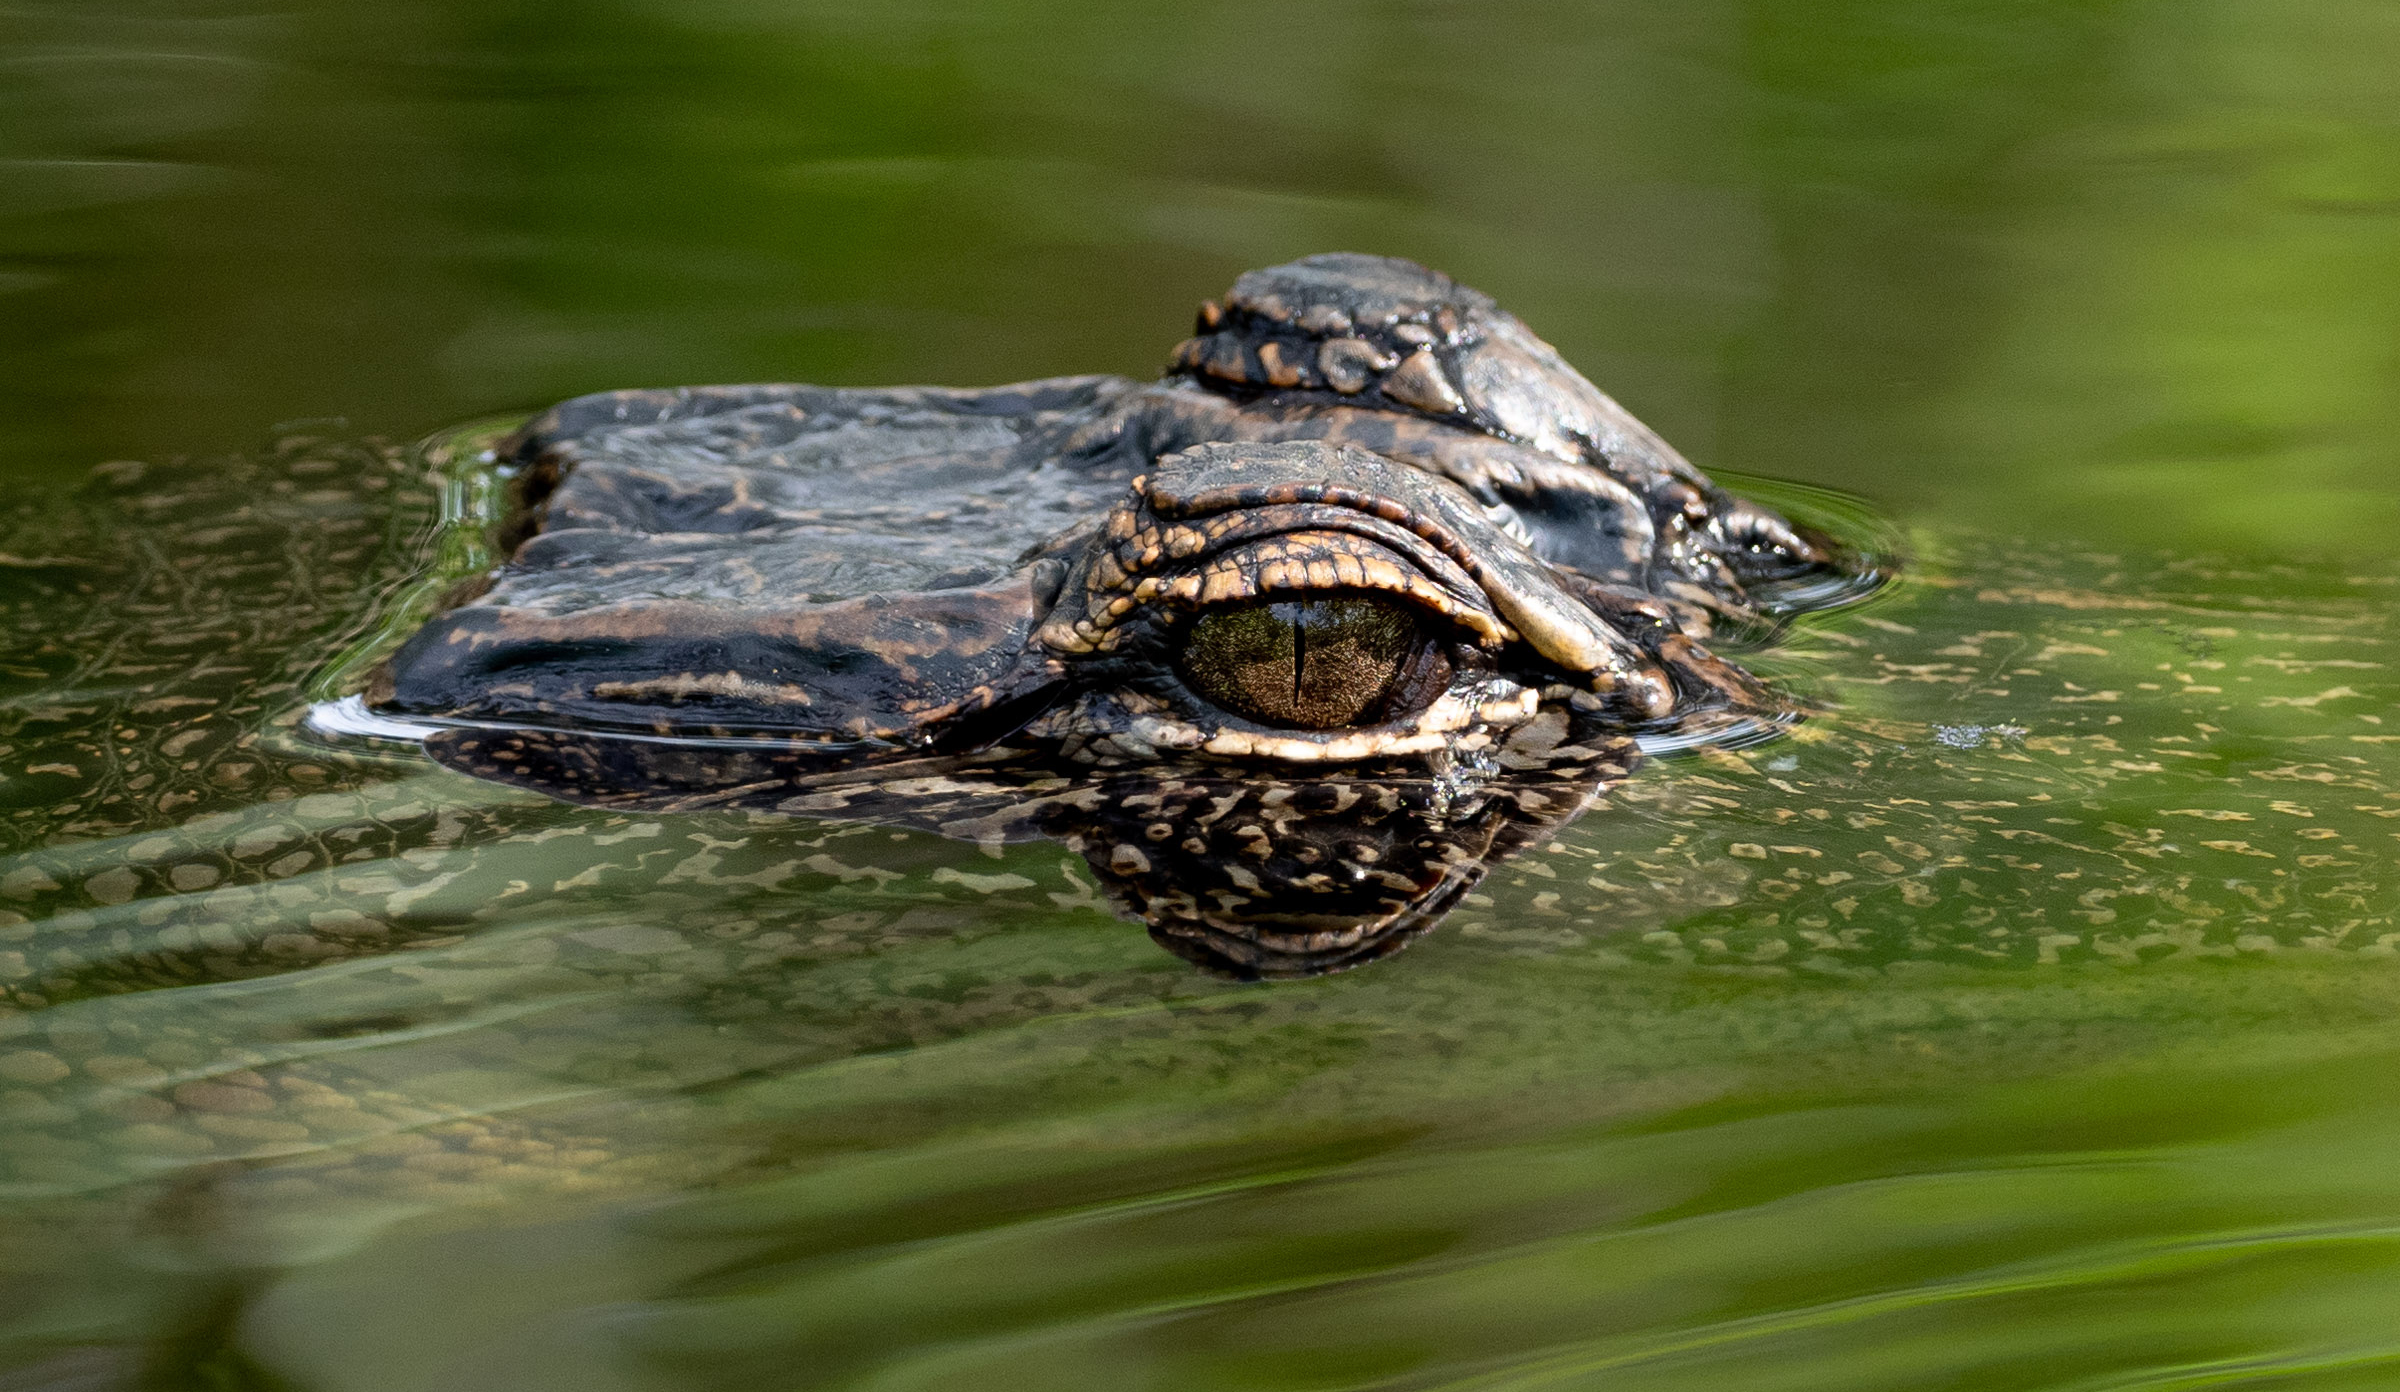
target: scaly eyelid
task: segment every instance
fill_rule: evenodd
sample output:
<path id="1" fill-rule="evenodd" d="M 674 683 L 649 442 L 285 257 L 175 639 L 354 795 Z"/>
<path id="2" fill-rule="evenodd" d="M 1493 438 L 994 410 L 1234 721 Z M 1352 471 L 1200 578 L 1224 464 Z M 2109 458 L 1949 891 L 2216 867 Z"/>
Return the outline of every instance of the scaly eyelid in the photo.
<path id="1" fill-rule="evenodd" d="M 1467 641 L 1493 649 L 1516 638 L 1516 632 L 1493 611 L 1483 593 L 1464 575 L 1429 575 L 1416 558 L 1352 531 L 1306 529 L 1276 532 L 1239 542 L 1180 566 L 1137 573 L 1106 554 L 1092 558 L 1081 579 L 1091 598 L 1076 613 L 1056 615 L 1040 629 L 1039 641 L 1059 655 L 1123 653 L 1163 628 L 1210 608 L 1272 600 L 1297 600 L 1339 592 L 1385 594 L 1436 617 Z"/>

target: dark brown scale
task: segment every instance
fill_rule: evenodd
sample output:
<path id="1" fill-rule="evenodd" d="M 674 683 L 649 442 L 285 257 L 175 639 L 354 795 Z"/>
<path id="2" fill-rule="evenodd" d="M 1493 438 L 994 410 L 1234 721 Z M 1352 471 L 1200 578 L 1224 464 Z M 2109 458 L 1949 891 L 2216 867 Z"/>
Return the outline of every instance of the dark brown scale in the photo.
<path id="1" fill-rule="evenodd" d="M 1259 380 L 1261 375 L 1253 358 L 1245 352 L 1242 344 L 1229 338 L 1220 337 L 1211 341 L 1205 350 L 1200 369 L 1209 376 L 1228 383 L 1245 384 Z"/>

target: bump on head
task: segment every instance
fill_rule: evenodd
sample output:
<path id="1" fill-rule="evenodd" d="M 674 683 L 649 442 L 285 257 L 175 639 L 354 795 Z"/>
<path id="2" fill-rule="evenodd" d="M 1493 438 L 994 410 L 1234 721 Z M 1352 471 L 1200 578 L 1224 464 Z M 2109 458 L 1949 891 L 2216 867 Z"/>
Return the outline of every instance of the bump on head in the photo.
<path id="1" fill-rule="evenodd" d="M 1175 350 L 1174 368 L 1217 390 L 1244 392 L 1327 391 L 1343 396 L 1380 395 L 1399 407 L 1438 416 L 1463 414 L 1467 407 L 1437 353 L 1474 339 L 1501 312 L 1489 298 L 1415 262 L 1355 253 L 1328 253 L 1239 276 L 1227 297 L 1201 305 L 1194 335 Z"/>

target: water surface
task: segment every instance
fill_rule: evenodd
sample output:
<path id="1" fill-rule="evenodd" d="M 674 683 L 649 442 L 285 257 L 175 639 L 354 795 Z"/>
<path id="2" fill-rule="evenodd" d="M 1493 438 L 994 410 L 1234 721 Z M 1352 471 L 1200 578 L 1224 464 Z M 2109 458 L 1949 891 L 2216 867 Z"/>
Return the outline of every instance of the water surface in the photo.
<path id="1" fill-rule="evenodd" d="M 2079 3 L 1114 9 L 1082 5 L 20 5 L 0 32 L 0 357 L 8 366 L 0 556 L 0 1388 L 2361 1388 L 2400 1385 L 2400 1200 L 2387 1160 L 2400 1140 L 2400 713 L 2394 706 L 2400 261 L 2400 20 L 2375 3 Z M 1499 867 L 1449 923 L 1396 960 L 1330 980 L 1247 988 L 1198 977 L 1109 913 L 1080 858 L 1044 842 L 987 850 L 912 832 L 725 814 L 631 817 L 555 805 L 295 728 L 323 673 L 434 570 L 477 564 L 436 431 L 597 387 L 709 380 L 994 382 L 1069 370 L 1150 373 L 1195 301 L 1242 268 L 1333 246 L 1418 256 L 1494 293 L 1708 467 L 1861 493 L 1911 555 L 1906 577 L 1872 605 L 1806 620 L 1756 663 L 1828 706 L 1783 742 L 1654 762 L 1551 844 Z"/>

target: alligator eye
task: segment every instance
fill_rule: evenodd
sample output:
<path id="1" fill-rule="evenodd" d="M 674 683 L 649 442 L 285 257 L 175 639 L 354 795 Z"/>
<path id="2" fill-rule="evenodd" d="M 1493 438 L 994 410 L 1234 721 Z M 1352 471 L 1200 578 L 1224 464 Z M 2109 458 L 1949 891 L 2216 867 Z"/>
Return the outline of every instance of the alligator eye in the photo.
<path id="1" fill-rule="evenodd" d="M 1199 694 L 1229 710 L 1263 724 L 1328 731 L 1380 720 L 1423 645 L 1413 613 L 1397 603 L 1366 595 L 1339 595 L 1303 600 L 1222 606 L 1203 612 L 1187 631 L 1181 666 L 1186 681 Z"/>

